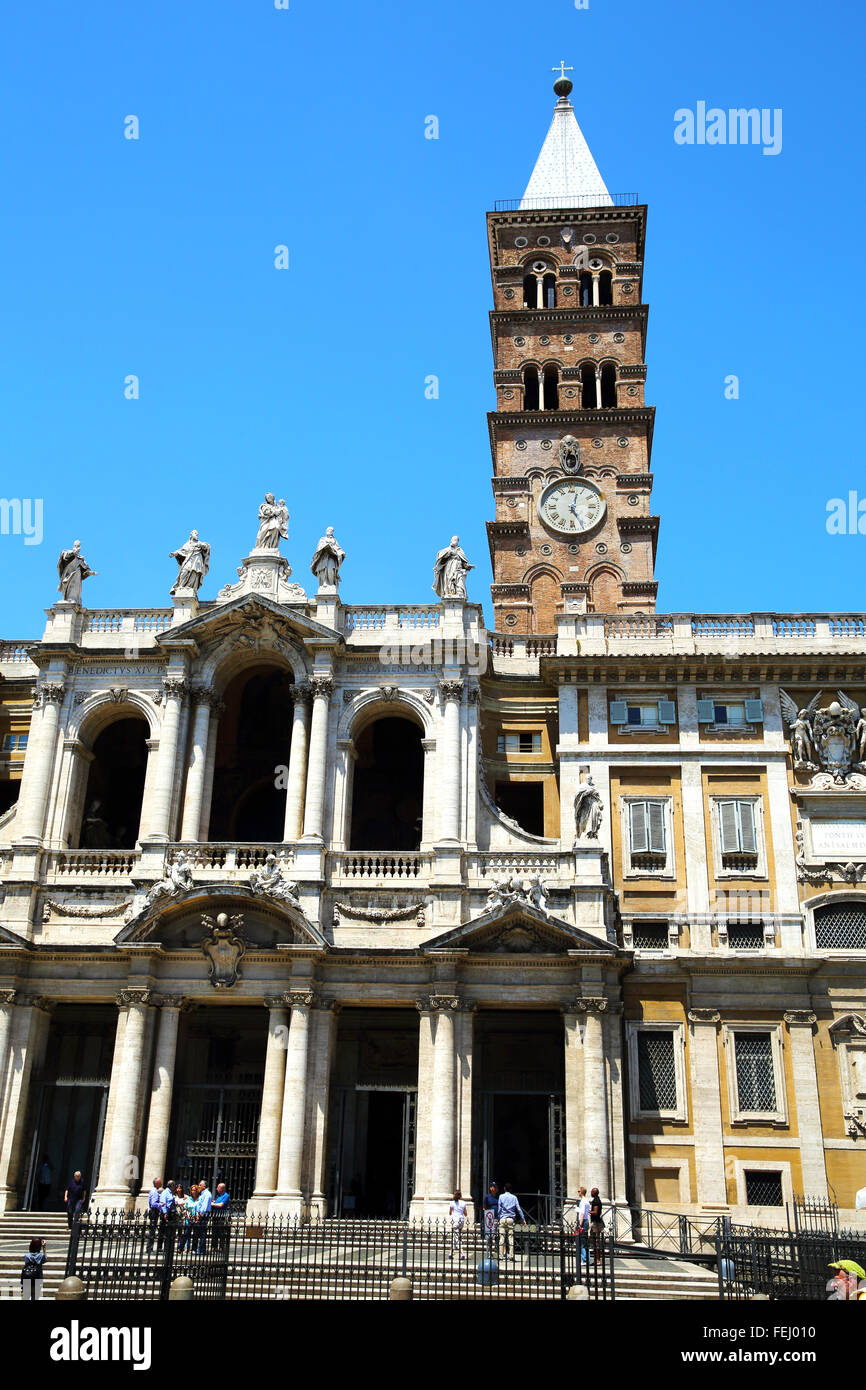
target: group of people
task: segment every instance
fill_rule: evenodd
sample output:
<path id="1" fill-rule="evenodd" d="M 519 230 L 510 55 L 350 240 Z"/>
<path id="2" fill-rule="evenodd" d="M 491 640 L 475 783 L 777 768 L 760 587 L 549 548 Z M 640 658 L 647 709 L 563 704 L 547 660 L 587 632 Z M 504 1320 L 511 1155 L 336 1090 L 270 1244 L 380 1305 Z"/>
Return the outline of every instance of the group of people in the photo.
<path id="1" fill-rule="evenodd" d="M 491 1253 L 495 1244 L 499 1259 L 514 1258 L 514 1232 L 515 1220 L 519 1218 L 525 1228 L 527 1221 L 516 1195 L 512 1193 L 508 1183 L 503 1183 L 501 1191 L 496 1183 L 491 1183 L 483 1203 L 483 1223 L 488 1249 Z M 462 1241 L 467 1215 L 467 1204 L 462 1198 L 461 1191 L 456 1190 L 449 1209 L 452 1226 L 452 1239 L 451 1258 L 456 1253 L 460 1259 L 465 1257 Z"/>
<path id="2" fill-rule="evenodd" d="M 602 1201 L 597 1186 L 591 1189 L 589 1196 L 585 1187 L 581 1186 L 578 1190 L 576 1233 L 581 1262 L 587 1265 L 590 1251 L 593 1255 L 595 1264 L 599 1263 L 604 1234 L 603 1211 Z"/>
<path id="3" fill-rule="evenodd" d="M 208 1231 L 212 1221 L 215 1226 L 215 1236 L 222 1234 L 229 1208 L 230 1196 L 223 1182 L 218 1183 L 214 1195 L 205 1179 L 191 1184 L 188 1194 L 182 1184 L 170 1179 L 163 1187 L 162 1179 L 154 1178 L 148 1197 L 148 1216 L 147 1249 L 152 1252 L 156 1240 L 157 1253 L 161 1253 L 165 1240 L 167 1227 L 172 1226 L 178 1229 L 177 1251 L 183 1254 L 189 1245 L 190 1253 L 200 1255 L 205 1253 Z"/>

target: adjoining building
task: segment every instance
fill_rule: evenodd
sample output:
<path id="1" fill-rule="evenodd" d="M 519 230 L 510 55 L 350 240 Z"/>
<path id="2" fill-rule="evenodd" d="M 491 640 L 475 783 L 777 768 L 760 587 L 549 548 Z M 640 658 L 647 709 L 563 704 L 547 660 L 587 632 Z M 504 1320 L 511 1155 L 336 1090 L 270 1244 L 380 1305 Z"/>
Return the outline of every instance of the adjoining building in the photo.
<path id="1" fill-rule="evenodd" d="M 659 520 L 650 512 L 653 410 L 645 401 L 647 307 L 642 299 L 646 207 L 608 192 L 577 124 L 563 75 L 550 131 L 524 196 L 488 214 L 496 407 L 489 417 L 495 515 L 488 528 L 494 576 L 491 633 L 465 590 L 466 561 L 457 538 L 436 559 L 437 603 L 344 605 L 340 596 L 341 546 L 328 534 L 315 553 L 316 593 L 306 594 L 285 559 L 288 510 L 269 493 L 238 579 L 203 599 L 210 551 L 195 533 L 181 549 L 170 608 L 85 608 L 86 565 L 75 547 L 61 557 L 61 591 L 41 638 L 0 646 L 3 751 L 0 829 L 0 1210 L 34 1205 L 42 1162 L 52 1165 L 52 1206 L 77 1167 L 101 1206 L 131 1205 L 153 1177 L 221 1180 L 253 1209 L 304 1215 L 442 1215 L 456 1186 L 477 1202 L 490 1179 L 508 1180 L 535 1213 L 558 1214 L 586 1184 L 612 1202 L 781 1225 L 794 1194 L 833 1201 L 852 1218 L 866 1147 L 866 625 L 864 614 L 658 614 L 654 562 Z"/>

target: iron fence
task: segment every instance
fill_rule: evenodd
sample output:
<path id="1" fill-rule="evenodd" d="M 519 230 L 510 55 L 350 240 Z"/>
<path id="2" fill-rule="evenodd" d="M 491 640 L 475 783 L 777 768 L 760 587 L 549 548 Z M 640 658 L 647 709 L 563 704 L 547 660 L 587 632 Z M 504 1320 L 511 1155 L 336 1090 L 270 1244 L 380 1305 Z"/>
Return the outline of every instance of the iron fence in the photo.
<path id="1" fill-rule="evenodd" d="M 800 1231 L 796 1233 L 726 1226 L 724 1222 L 717 1241 L 719 1295 L 722 1300 L 750 1300 L 760 1293 L 775 1301 L 822 1301 L 828 1298 L 827 1285 L 834 1272 L 829 1266 L 839 1260 L 853 1260 L 866 1268 L 866 1235 L 861 1231 Z"/>
<path id="2" fill-rule="evenodd" d="M 611 1206 L 605 1210 L 605 1217 L 618 1249 L 618 1254 L 625 1255 L 632 1249 L 634 1254 L 679 1255 L 715 1262 L 717 1243 L 721 1230 L 720 1218 L 701 1218 L 649 1208 Z"/>
<path id="3" fill-rule="evenodd" d="M 89 1299 L 166 1299 L 173 1280 L 183 1274 L 193 1280 L 193 1298 L 241 1300 L 376 1300 L 389 1298 L 392 1280 L 403 1275 L 411 1279 L 413 1298 L 423 1300 L 484 1299 L 563 1300 L 574 1285 L 583 1285 L 592 1301 L 614 1299 L 613 1237 L 581 1237 L 565 1224 L 498 1225 L 492 1232 L 473 1224 L 456 1231 L 450 1221 L 324 1220 L 227 1215 L 210 1221 L 203 1231 L 167 1222 L 152 1227 L 146 1213 L 96 1212 L 74 1223 L 66 1272 L 82 1279 Z"/>

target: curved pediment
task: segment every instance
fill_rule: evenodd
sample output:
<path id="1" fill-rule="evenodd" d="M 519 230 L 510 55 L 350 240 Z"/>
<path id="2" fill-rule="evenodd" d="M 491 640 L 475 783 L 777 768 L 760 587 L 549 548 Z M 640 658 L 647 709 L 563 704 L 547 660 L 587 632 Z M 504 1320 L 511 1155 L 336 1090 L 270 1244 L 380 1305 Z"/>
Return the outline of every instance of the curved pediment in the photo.
<path id="1" fill-rule="evenodd" d="M 577 951 L 612 956 L 617 954 L 616 946 L 538 908 L 527 902 L 522 901 L 488 909 L 480 916 L 423 943 L 421 950 L 460 949 L 484 955 L 506 955 L 520 957 L 565 955 Z"/>
<path id="2" fill-rule="evenodd" d="M 115 938 L 116 945 L 151 942 L 173 950 L 199 949 L 210 928 L 204 918 L 216 919 L 222 912 L 233 919 L 241 918 L 239 930 L 250 949 L 267 950 L 298 946 L 328 949 L 328 942 L 317 927 L 307 919 L 299 905 L 258 894 L 254 895 L 243 885 L 201 884 L 168 900 L 163 898 L 143 909 L 127 922 Z"/>

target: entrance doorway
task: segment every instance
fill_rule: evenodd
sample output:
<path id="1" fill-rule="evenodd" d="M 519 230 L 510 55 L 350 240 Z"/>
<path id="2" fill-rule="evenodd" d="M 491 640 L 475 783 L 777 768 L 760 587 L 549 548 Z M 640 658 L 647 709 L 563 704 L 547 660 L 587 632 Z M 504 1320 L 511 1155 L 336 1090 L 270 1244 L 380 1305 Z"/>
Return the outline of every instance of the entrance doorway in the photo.
<path id="1" fill-rule="evenodd" d="M 414 1188 L 419 1015 L 406 1010 L 378 1010 L 346 1009 L 340 1013 L 329 1109 L 328 1136 L 328 1212 L 336 1217 L 406 1217 Z"/>

